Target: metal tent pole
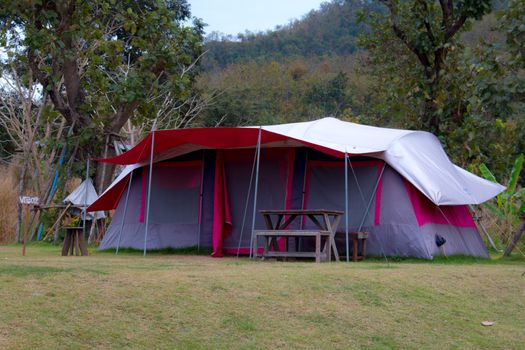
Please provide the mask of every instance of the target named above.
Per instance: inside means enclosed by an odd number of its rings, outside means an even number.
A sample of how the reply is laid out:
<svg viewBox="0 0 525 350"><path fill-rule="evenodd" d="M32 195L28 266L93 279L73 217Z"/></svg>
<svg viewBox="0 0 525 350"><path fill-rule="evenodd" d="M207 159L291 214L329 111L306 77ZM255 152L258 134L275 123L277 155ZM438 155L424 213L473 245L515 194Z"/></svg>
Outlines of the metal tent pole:
<svg viewBox="0 0 525 350"><path fill-rule="evenodd" d="M133 177L133 170L130 175L129 181L128 183L126 196L125 201L123 217L121 223L118 238L117 246L116 251L116 255L118 255L121 241L121 237L123 229L123 227L126 217L129 197L131 185Z"/></svg>
<svg viewBox="0 0 525 350"><path fill-rule="evenodd" d="M355 170L353 166L350 158L348 158L348 165L349 165L353 175L353 177L356 183L357 187L358 190L364 205L366 205L366 200L361 188L361 187L359 184Z"/></svg>
<svg viewBox="0 0 525 350"><path fill-rule="evenodd" d="M241 226L241 231L238 243L237 252L236 258L237 257L238 258L240 254L240 249L243 236L244 229L246 221L247 213L249 204L249 200L251 193L251 187L253 182L253 178L255 170L256 164L257 154L257 150L254 155L254 159L250 178L248 190L246 198L245 206L244 211L243 218Z"/></svg>
<svg viewBox="0 0 525 350"><path fill-rule="evenodd" d="M147 252L147 240L149 228L149 219L150 205L151 193L152 171L153 162L154 148L155 132L153 129L152 134L151 148L150 157L149 171L148 184L147 198L146 211L145 227L144 244L144 248L143 255L146 256Z"/></svg>
<svg viewBox="0 0 525 350"><path fill-rule="evenodd" d="M86 218L87 210L86 212L87 206L88 184L90 165L89 156L87 162L86 174L85 185L84 201L83 206L83 228L82 232L84 239L85 237L86 222Z"/></svg>
<svg viewBox="0 0 525 350"><path fill-rule="evenodd" d="M370 207L375 195L379 185L381 179L384 173L386 167L386 163L385 163L382 168L370 197L368 204L367 203L366 209L357 231L360 232L368 215ZM389 266L389 261L385 253L381 239L379 239L380 247L380 248L387 263Z"/></svg>
<svg viewBox="0 0 525 350"><path fill-rule="evenodd" d="M257 199L258 191L259 170L260 162L260 153L261 143L262 129L263 128L259 127L258 139L257 144L256 169L255 177L254 198L252 224L250 244L250 258L253 258L253 253L254 235L256 216Z"/></svg>
<svg viewBox="0 0 525 350"><path fill-rule="evenodd" d="M475 222L480 226L484 234L486 235L489 242L493 248L497 251L502 252L502 250L497 248L492 238L481 221L481 218L476 215L473 205L469 205L472 214Z"/></svg>
<svg viewBox="0 0 525 350"><path fill-rule="evenodd" d="M375 195L381 179L383 175L386 165L384 165L377 179L376 183L374 187L367 205L363 216L359 226L358 231L362 231L361 230L368 215L370 207Z"/></svg>
<svg viewBox="0 0 525 350"><path fill-rule="evenodd" d="M345 149L344 163L345 185L345 235L346 243L345 241L346 247L346 261L349 262L349 234L348 205L348 168L347 164L348 160L348 154Z"/></svg>

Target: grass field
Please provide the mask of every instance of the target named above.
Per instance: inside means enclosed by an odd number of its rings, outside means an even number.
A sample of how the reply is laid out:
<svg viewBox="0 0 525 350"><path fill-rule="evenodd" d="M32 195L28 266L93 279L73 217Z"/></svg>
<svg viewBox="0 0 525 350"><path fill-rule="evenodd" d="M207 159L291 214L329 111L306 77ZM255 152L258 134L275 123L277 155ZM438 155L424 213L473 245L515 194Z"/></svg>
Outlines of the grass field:
<svg viewBox="0 0 525 350"><path fill-rule="evenodd" d="M29 246L27 257L21 257L21 246L0 246L0 349L66 349L117 348L243 349L260 348L331 349L525 349L525 276L525 261L476 261L468 259L393 262L389 265L380 260L355 263L316 264L308 262L257 262L233 258L213 259L206 256L153 254L145 258L136 253L115 254L95 252L89 257L60 257L57 246ZM483 327L480 323L485 320L494 321L494 327Z"/></svg>

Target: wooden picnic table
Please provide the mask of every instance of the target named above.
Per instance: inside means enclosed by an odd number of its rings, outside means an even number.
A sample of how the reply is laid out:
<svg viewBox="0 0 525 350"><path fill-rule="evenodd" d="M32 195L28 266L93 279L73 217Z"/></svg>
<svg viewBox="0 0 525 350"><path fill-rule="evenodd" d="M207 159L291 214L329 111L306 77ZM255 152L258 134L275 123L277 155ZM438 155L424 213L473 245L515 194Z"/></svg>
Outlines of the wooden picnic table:
<svg viewBox="0 0 525 350"><path fill-rule="evenodd" d="M257 258L257 237L261 237L265 238L265 242L263 258L270 257L280 257L284 258L293 257L314 257L318 263L322 260L331 261L332 249L336 260L339 261L339 256L335 241L335 236L340 221L344 212L335 210L319 209L285 209L283 210L259 210L265 220L266 226L266 230L256 230L254 246L255 250L254 257ZM288 227L299 217L301 218L306 217L315 225L316 229L309 229L289 230ZM299 242L300 237L315 237L315 252L304 252L298 250ZM280 236L285 239L285 251L280 251L277 241ZM295 251L290 253L288 239L291 237L295 238ZM321 250L321 245L323 236L326 242Z"/></svg>

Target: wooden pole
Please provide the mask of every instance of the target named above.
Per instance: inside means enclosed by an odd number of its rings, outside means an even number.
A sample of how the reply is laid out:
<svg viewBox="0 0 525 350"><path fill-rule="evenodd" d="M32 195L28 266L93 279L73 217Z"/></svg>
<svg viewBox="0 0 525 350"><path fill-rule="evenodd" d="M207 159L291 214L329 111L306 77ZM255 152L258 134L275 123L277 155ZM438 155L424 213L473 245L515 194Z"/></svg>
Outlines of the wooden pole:
<svg viewBox="0 0 525 350"><path fill-rule="evenodd" d="M522 221L518 229L514 235L511 239L508 245L505 250L504 255L505 256L509 256L513 250L524 233L525 231L525 213L521 213L523 214L520 214L520 219L521 217Z"/></svg>
<svg viewBox="0 0 525 350"><path fill-rule="evenodd" d="M68 209L71 207L71 203L68 203L67 205L57 219L50 229L48 231L44 237L43 240L45 241L49 235L53 230L57 224L59 224L64 215L66 214Z"/></svg>

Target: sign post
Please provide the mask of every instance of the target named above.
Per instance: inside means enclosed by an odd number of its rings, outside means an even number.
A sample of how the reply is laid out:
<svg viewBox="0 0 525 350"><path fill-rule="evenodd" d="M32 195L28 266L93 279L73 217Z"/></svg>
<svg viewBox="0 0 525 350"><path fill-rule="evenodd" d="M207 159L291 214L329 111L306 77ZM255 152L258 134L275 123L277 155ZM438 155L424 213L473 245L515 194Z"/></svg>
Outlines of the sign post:
<svg viewBox="0 0 525 350"><path fill-rule="evenodd" d="M23 196L19 196L19 202L23 205L27 205L38 206L40 202L40 201L39 197ZM28 230L24 230L23 243L23 248L22 253L24 257L26 254L27 234Z"/></svg>

